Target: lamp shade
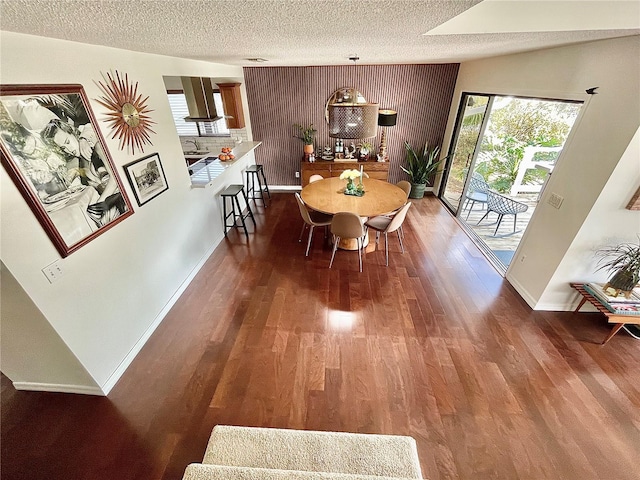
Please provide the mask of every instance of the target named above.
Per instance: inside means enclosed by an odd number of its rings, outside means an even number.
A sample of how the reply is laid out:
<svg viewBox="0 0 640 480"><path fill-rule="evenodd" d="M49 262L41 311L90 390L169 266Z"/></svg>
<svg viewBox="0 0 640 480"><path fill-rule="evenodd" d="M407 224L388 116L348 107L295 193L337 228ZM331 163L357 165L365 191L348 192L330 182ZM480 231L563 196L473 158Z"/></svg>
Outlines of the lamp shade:
<svg viewBox="0 0 640 480"><path fill-rule="evenodd" d="M397 112L392 110L379 110L378 115L378 126L388 127L395 126L397 119Z"/></svg>
<svg viewBox="0 0 640 480"><path fill-rule="evenodd" d="M329 116L329 136L333 138L350 139L363 139L375 137L377 132L378 104L371 103L357 104L348 104L334 104L328 106Z"/></svg>

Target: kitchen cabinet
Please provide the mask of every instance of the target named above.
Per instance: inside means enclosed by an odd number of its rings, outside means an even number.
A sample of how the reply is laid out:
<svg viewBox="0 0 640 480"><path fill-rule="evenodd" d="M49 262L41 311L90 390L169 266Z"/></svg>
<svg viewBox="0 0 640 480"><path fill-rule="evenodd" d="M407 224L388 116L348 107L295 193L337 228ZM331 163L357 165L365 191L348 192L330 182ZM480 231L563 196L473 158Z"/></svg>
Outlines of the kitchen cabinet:
<svg viewBox="0 0 640 480"><path fill-rule="evenodd" d="M364 162L326 161L318 160L314 162L301 161L301 186L306 186L309 182L311 175L317 174L321 175L325 178L334 177L338 177L344 170L351 169L360 170L361 165L364 171L368 174L370 178L386 181L388 180L389 162Z"/></svg>
<svg viewBox="0 0 640 480"><path fill-rule="evenodd" d="M218 84L222 100L226 123L229 129L239 129L245 127L244 115L241 96L240 83L220 83Z"/></svg>

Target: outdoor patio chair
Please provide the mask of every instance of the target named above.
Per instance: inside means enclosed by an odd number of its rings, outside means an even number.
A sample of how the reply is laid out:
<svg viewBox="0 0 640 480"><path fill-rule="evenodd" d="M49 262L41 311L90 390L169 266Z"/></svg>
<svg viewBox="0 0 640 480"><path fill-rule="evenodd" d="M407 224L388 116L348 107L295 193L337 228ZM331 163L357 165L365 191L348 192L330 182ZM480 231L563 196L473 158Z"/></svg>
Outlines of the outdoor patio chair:
<svg viewBox="0 0 640 480"><path fill-rule="evenodd" d="M475 203L481 203L483 207L487 202L489 187L480 173L474 172L470 180L469 187L465 196L465 202L463 206L463 212L469 205L469 207L466 219L468 219Z"/></svg>
<svg viewBox="0 0 640 480"><path fill-rule="evenodd" d="M514 225L513 232L501 236L509 236L517 233L516 228L517 214L524 212L528 209L528 205L493 191L489 190L487 192L487 211L477 224L478 225L492 212L496 213L498 216L496 228L493 235L495 237L499 228L504 215L514 215ZM490 226L494 224L486 224Z"/></svg>

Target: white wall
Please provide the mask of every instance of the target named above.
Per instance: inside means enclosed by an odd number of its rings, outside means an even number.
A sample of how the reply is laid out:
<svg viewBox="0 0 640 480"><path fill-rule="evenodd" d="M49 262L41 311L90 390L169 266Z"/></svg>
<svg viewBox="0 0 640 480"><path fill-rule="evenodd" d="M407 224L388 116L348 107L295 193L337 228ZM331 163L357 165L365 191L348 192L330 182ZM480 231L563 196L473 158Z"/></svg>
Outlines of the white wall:
<svg viewBox="0 0 640 480"><path fill-rule="evenodd" d="M166 309L181 291L185 283L223 237L219 200L212 189L192 189L165 93L162 75L182 76L243 77L242 68L153 55L5 32L1 32L0 82L8 84L46 84L79 83L84 87L135 213L70 256L60 261L65 276L50 285L40 269L61 258L3 168L1 172L1 234L0 257L15 279L93 380L86 387L98 385L106 393L113 386L132 358L162 318ZM101 94L94 82L101 79L101 73L113 70L128 74L130 80L138 82L138 91L147 96L156 134L150 137L153 145L145 148L144 154L131 155L119 150L117 140L111 140L104 119L105 110L94 99ZM169 189L142 207L138 208L121 166L135 159L158 151L166 173ZM24 382L46 382L26 366L19 379ZM225 183L240 182L241 173L239 169L224 178ZM35 352L24 350L23 355L28 356ZM59 385L63 392L69 386ZM4 308L2 322L4 336Z"/></svg>
<svg viewBox="0 0 640 480"><path fill-rule="evenodd" d="M640 235L640 211L633 211L625 208L632 196L640 186L640 129L638 129L628 146L621 159L578 233L540 299L535 309L548 310L572 310L575 306L576 294L567 296L567 283L575 281L593 281L605 283L611 274L604 270L598 271L598 258L595 252L600 248L625 242L637 243Z"/></svg>
<svg viewBox="0 0 640 480"><path fill-rule="evenodd" d="M0 263L0 293L2 300L2 334L0 338L2 371L10 378L18 388L28 389L33 385L38 385L40 390L45 389L59 391L63 385L68 386L70 391L98 394L102 393L101 389L65 344L47 320L34 304L5 266Z"/></svg>
<svg viewBox="0 0 640 480"><path fill-rule="evenodd" d="M634 158L622 163L621 159L640 123L640 37L633 36L463 63L460 68L446 138L450 137L462 92L494 93L563 99L587 100L569 137L542 199L538 205L506 277L533 308L543 308L541 298L545 293L544 308L565 309L573 296L570 288L565 282L572 275L565 270L551 286L550 284L560 263L570 264L584 258L584 253L569 248L587 219L593 227L584 231L592 245L607 243L607 237L634 238L638 228L638 211L629 215L633 220L620 224L605 212L592 209L601 192L617 196L615 203L621 210L629 199L627 188L620 191L609 181L612 173L620 163L620 176L631 179L638 185L638 170L634 166ZM565 199L559 211L544 202L553 191ZM584 90L599 86L598 95L588 96ZM585 270L575 273L574 280L583 280Z"/></svg>

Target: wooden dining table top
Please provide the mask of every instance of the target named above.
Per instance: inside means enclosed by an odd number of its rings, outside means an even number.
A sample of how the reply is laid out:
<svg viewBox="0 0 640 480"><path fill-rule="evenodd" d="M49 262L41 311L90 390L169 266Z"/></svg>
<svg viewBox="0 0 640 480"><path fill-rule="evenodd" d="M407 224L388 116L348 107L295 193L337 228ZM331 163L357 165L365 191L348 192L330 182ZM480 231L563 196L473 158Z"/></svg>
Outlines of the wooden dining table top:
<svg viewBox="0 0 640 480"><path fill-rule="evenodd" d="M407 200L406 193L400 188L393 184L383 181L364 177L363 182L365 193L362 197L353 196L343 194L348 181L333 177L310 183L302 189L301 196L304 202L313 210L332 215L339 212L351 212L363 217L371 217L392 212L403 206ZM360 181L355 179L356 184Z"/></svg>

